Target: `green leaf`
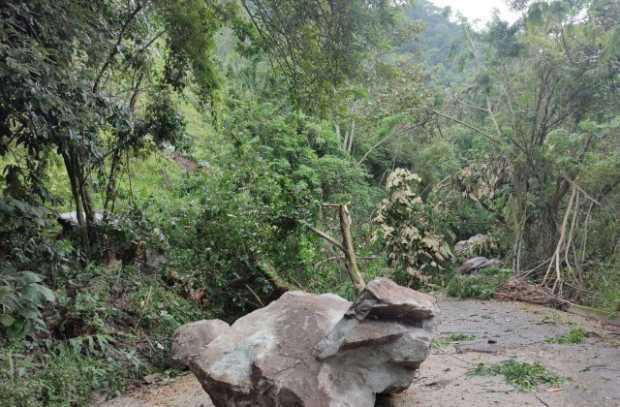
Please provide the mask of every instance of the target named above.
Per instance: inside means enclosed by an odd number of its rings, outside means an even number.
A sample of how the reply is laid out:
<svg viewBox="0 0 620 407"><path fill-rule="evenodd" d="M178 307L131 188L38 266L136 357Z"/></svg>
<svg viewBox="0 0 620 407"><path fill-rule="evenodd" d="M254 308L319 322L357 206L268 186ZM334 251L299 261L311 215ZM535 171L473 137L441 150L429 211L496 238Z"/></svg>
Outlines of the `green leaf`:
<svg viewBox="0 0 620 407"><path fill-rule="evenodd" d="M7 328L11 326L15 321L15 319L11 316L7 314L4 314L0 315L0 324L5 327Z"/></svg>
<svg viewBox="0 0 620 407"><path fill-rule="evenodd" d="M46 301L51 302L55 302L56 298L54 291L53 291L47 287L39 284L35 284L36 287L38 292L44 297Z"/></svg>
<svg viewBox="0 0 620 407"><path fill-rule="evenodd" d="M40 318L40 312L36 309L24 309L20 311L19 310L19 315L25 319L28 320L35 320Z"/></svg>
<svg viewBox="0 0 620 407"><path fill-rule="evenodd" d="M27 271L22 273L22 277L25 282L29 284L36 283L43 281L43 277L38 274L31 272Z"/></svg>

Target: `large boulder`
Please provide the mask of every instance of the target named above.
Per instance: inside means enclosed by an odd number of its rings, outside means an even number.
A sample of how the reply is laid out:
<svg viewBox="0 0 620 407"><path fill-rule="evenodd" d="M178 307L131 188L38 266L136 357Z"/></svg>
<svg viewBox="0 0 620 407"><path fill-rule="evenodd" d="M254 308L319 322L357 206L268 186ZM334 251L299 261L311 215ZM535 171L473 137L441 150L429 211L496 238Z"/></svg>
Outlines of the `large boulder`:
<svg viewBox="0 0 620 407"><path fill-rule="evenodd" d="M219 336L202 349L188 362L216 407L374 407L376 394L386 394L404 390L411 384L415 371L429 354L431 343L432 318L439 312L433 298L400 286L387 279L377 279L369 283L354 304L334 295L314 295L301 292L289 292L273 303L238 320L229 331Z"/></svg>
<svg viewBox="0 0 620 407"><path fill-rule="evenodd" d="M180 368L188 367L191 359L199 354L202 348L206 346L219 336L226 333L230 330L229 324L223 321L216 319L211 320L202 320L189 323L182 326L177 329L174 334L171 349L171 359L174 366Z"/></svg>

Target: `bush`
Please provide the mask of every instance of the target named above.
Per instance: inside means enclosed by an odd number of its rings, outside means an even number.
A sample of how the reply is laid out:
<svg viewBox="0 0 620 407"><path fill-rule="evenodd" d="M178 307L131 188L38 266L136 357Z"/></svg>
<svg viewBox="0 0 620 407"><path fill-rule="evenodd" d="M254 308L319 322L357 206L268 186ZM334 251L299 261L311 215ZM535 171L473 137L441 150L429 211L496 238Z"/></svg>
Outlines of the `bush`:
<svg viewBox="0 0 620 407"><path fill-rule="evenodd" d="M575 328L570 330L567 334L556 338L551 338L546 340L547 343L566 344L580 344L584 342L588 334L581 328Z"/></svg>
<svg viewBox="0 0 620 407"><path fill-rule="evenodd" d="M321 210L321 202L347 202L355 192L364 197L365 202L371 188L367 187L364 169L342 154L338 146L338 141L329 123L307 117L300 113L283 112L266 103L259 106L248 104L229 114L224 123L224 133L236 142L227 157L204 183L201 203L203 212L188 223L182 234L172 233L171 243L174 247L167 271L175 281L181 281L194 291L204 293L205 305L219 317L232 320L269 302L282 293L276 280L305 287L314 284L313 265L322 258L323 243L304 224L315 224L319 221L329 221Z"/></svg>
<svg viewBox="0 0 620 407"><path fill-rule="evenodd" d="M434 274L443 269L442 265L453 257L449 247L442 235L438 233L432 222L432 208L424 202L422 198L417 192L418 185L421 180L417 174L412 173L405 169L400 168L393 171L388 177L386 183L386 192L387 196L380 204L372 222L378 226L374 237L382 242L387 256L389 265L395 269L395 279L399 284L408 285L425 281Z"/></svg>
<svg viewBox="0 0 620 407"><path fill-rule="evenodd" d="M503 269L482 269L479 275L466 276L457 274L451 277L447 285L447 295L463 299L471 298L487 300L495 297L496 290L510 278L511 274L511 270Z"/></svg>
<svg viewBox="0 0 620 407"><path fill-rule="evenodd" d="M173 290L154 282L147 282L129 297L128 313L140 316L139 326L147 332L145 339L145 345L142 349L142 353L149 362L157 368L165 369L169 368L169 352L174 331L180 326L189 322L209 318L206 312L201 309L199 304L182 298Z"/></svg>
<svg viewBox="0 0 620 407"><path fill-rule="evenodd" d="M139 375L141 366L133 361L131 356L122 355L107 348L93 348L94 352L79 346L59 345L45 353L43 348L34 353L23 344L4 346L0 352L0 407L36 407L40 406L57 407L87 406L92 392L102 390L112 392L124 389L128 377Z"/></svg>
<svg viewBox="0 0 620 407"><path fill-rule="evenodd" d="M9 197L0 198L0 337L21 337L38 334L46 331L47 327L41 312L43 308L55 301L55 294L48 284L60 276L74 259L73 249L69 243L56 241L50 232L52 221L51 212L43 207Z"/></svg>
<svg viewBox="0 0 620 407"><path fill-rule="evenodd" d="M10 337L18 337L46 330L46 326L40 310L49 303L55 301L55 293L42 283L43 279L40 275L30 272L18 272L6 266L0 270L0 332L4 332Z"/></svg>

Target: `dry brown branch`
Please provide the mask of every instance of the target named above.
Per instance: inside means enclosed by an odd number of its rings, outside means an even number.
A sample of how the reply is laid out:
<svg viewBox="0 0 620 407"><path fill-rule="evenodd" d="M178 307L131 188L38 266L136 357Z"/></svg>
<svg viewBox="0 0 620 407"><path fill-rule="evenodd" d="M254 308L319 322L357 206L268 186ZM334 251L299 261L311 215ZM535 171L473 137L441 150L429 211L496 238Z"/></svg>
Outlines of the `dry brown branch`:
<svg viewBox="0 0 620 407"><path fill-rule="evenodd" d="M577 216L579 212L580 206L580 194L576 194L575 201L572 219L570 229L568 236L568 241L564 251L564 255L565 261L569 270L573 269L572 268L569 259L569 253L573 247L573 239L575 231L577 220ZM578 267L578 263L573 266Z"/></svg>
<svg viewBox="0 0 620 407"><path fill-rule="evenodd" d="M591 215L594 204L594 202L590 202L590 205L585 219L584 226L584 235L582 243L581 262L583 264L585 260L587 242L588 238L588 235L589 227L591 219Z"/></svg>

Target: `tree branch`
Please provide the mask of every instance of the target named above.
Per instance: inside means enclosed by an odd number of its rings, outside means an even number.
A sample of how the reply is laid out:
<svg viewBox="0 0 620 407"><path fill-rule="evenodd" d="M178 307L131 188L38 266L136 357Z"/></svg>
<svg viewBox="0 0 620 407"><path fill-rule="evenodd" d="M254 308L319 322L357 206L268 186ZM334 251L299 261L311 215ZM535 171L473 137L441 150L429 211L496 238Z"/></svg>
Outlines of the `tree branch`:
<svg viewBox="0 0 620 407"><path fill-rule="evenodd" d="M327 233L320 230L305 222L301 222L302 224L315 233L336 247L344 253L345 251L344 247L334 238L327 234Z"/></svg>
<svg viewBox="0 0 620 407"><path fill-rule="evenodd" d="M138 6L134 9L125 22L122 27L116 42L109 54L104 64L98 74L93 85L92 89L93 93L97 93L101 81L103 76L107 70L118 53L120 48L120 45L127 30L132 22L140 11L144 9L144 4L138 4Z"/></svg>

